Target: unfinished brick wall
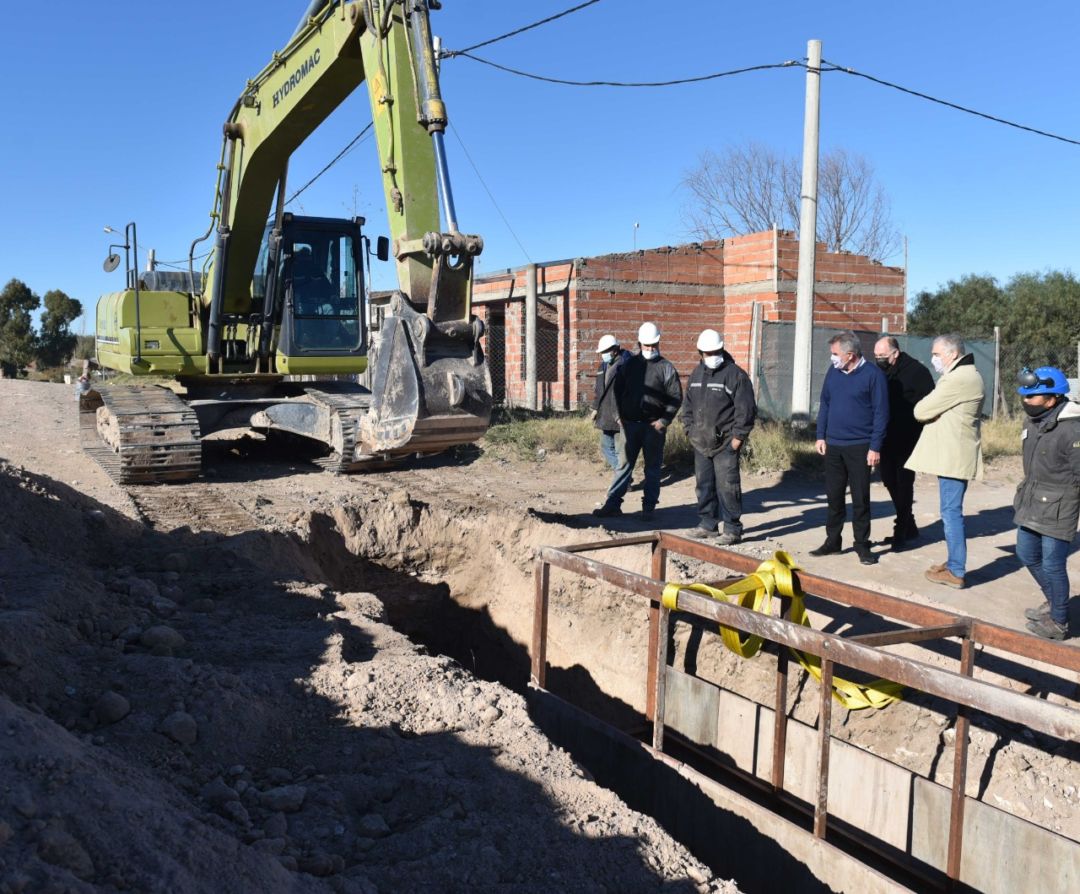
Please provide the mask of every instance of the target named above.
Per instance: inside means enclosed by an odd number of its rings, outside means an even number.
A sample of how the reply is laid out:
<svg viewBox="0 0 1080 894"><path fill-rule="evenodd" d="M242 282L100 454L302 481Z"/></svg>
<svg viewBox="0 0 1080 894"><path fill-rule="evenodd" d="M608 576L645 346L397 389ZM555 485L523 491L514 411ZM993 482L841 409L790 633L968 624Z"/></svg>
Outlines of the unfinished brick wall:
<svg viewBox="0 0 1080 894"><path fill-rule="evenodd" d="M726 348L740 365L749 367L753 308L758 303L763 321L794 321L799 241L787 231L767 231L718 241L659 248L538 265L539 320L538 325L538 405L566 409L589 405L598 364L594 348L601 335L612 333L626 348L634 348L640 323L654 321L662 332L661 350L685 379L697 363L696 340L702 328L716 328L724 336ZM817 244L814 327L881 331L883 317L890 332L905 331L904 270L882 265L863 256L826 251L824 244ZM477 279L474 288L475 311L485 319L499 306L504 324L501 336L504 340L505 372L504 399L519 406L525 403L524 332L525 267ZM495 359L495 345L489 342L488 353Z"/></svg>

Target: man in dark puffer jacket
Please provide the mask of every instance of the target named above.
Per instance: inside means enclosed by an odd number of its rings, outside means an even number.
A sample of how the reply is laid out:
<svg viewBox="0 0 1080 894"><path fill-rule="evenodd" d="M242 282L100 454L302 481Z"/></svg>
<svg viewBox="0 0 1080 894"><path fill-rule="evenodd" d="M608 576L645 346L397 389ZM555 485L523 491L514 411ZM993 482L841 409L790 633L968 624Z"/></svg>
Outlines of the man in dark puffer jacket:
<svg viewBox="0 0 1080 894"><path fill-rule="evenodd" d="M1041 367L1033 371L1025 369L1018 375L1019 389L1027 417L1022 435L1024 479L1020 483L1014 500L1015 520L1018 527L1016 555L1038 583L1046 601L1025 611L1030 631L1043 638L1058 640L1068 638L1068 604L1070 593L1066 563L1080 518L1080 405L1068 399L1069 383L1061 370L1053 367Z"/></svg>
<svg viewBox="0 0 1080 894"><path fill-rule="evenodd" d="M723 341L716 330L706 329L698 336L697 347L702 359L690 376L680 417L694 450L696 490L699 517L698 532L709 535L718 531L718 521L722 521L724 529L717 541L722 545L732 545L740 542L743 531L741 482L739 464L741 450L754 424L757 409L752 385L748 376L723 349Z"/></svg>

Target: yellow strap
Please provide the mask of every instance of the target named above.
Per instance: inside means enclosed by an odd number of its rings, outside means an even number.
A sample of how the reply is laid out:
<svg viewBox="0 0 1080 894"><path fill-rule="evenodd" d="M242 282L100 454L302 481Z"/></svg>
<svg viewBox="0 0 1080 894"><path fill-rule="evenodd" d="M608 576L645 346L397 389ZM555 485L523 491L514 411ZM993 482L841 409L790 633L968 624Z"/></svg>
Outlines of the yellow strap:
<svg viewBox="0 0 1080 894"><path fill-rule="evenodd" d="M799 567L788 553L777 550L773 559L762 562L754 573L721 589L698 583L688 584L666 583L662 596L662 606L673 610L677 608L678 590L683 589L699 593L721 601L729 602L766 614L771 614L771 603L774 595L791 597L790 621L804 626L811 627L804 603L804 596L795 573ZM900 699L903 686L880 678L864 685L833 677L833 695L848 711L869 707L880 708ZM759 636L747 635L744 639L741 632L720 624L720 631L725 647L742 658L753 658L760 650L764 640ZM806 671L821 682L821 659L792 648L791 652Z"/></svg>

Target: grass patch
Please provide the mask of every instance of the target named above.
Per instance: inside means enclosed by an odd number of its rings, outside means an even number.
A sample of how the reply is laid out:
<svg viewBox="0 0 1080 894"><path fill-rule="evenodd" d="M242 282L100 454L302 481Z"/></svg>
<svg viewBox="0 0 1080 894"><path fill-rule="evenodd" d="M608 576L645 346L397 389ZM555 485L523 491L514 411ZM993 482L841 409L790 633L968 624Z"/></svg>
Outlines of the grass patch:
<svg viewBox="0 0 1080 894"><path fill-rule="evenodd" d="M981 427L981 443L984 460L988 461L1000 457L1021 455L1022 451L1021 433L1023 426L1023 418L1019 416L1010 416L1003 414L994 419L984 420Z"/></svg>
<svg viewBox="0 0 1080 894"><path fill-rule="evenodd" d="M520 459L538 461L549 455L560 454L576 456L602 465L604 461L599 450L599 433L593 424L588 411L566 413L536 412L513 408L496 409L492 424L484 438L484 446L497 456L512 455ZM820 476L823 464L814 451L814 435L812 430L797 431L780 422L764 422L756 426L743 453L742 465L745 471L756 473L797 470L809 476ZM690 466L693 461L693 450L682 424L677 420L669 429L665 440L664 463L669 466Z"/></svg>

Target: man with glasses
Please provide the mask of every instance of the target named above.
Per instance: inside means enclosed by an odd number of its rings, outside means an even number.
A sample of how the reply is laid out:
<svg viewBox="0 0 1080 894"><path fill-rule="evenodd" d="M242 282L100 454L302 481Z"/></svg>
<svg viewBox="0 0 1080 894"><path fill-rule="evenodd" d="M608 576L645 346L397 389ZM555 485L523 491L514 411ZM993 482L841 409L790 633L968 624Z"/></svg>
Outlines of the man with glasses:
<svg viewBox="0 0 1080 894"><path fill-rule="evenodd" d="M885 335L876 342L874 350L875 363L885 374L888 386L889 406L889 422L880 461L881 480L888 491L895 508L894 529L891 537L886 539L895 552L903 549L919 534L913 513L915 473L904 466L914 449L922 430L922 424L915 419L913 409L916 403L933 391L934 381L927 367L901 350L897 338Z"/></svg>
<svg viewBox="0 0 1080 894"><path fill-rule="evenodd" d="M826 372L819 403L816 449L825 459L825 482L828 504L825 543L810 552L812 556L825 556L842 551L841 535L846 514L845 493L850 485L855 551L863 565L873 565L878 559L870 550L870 478L872 470L879 464L889 420L888 388L884 373L873 364L866 364L859 341L854 332L847 331L830 339L830 369Z"/></svg>

